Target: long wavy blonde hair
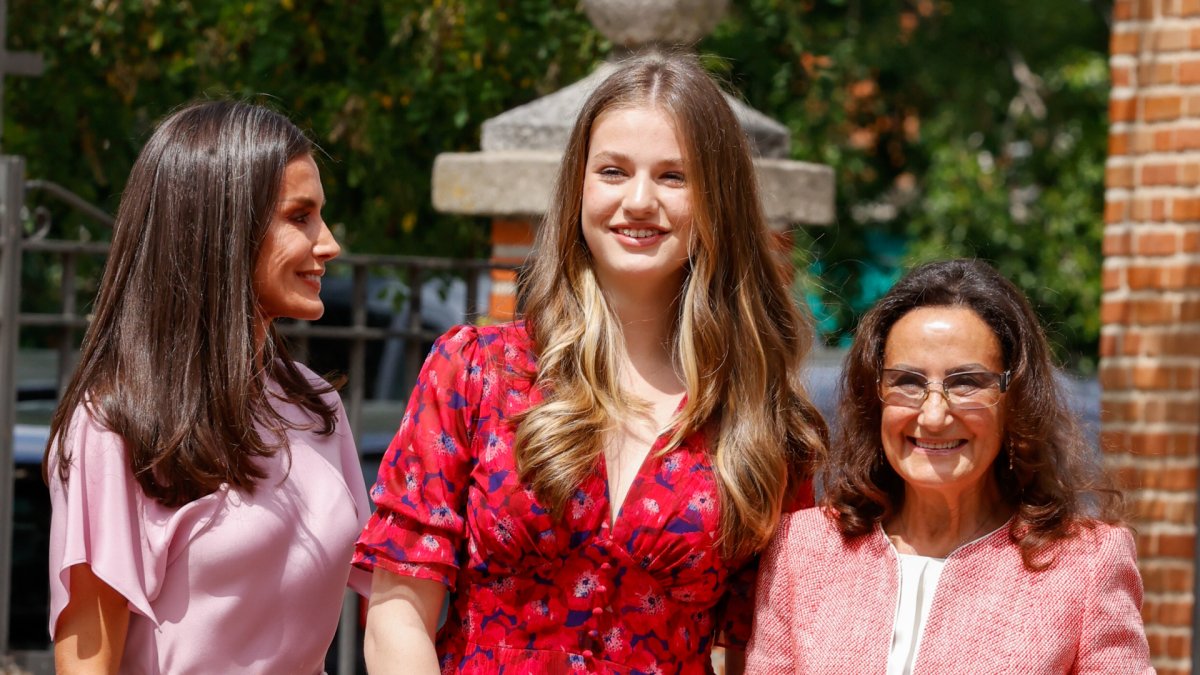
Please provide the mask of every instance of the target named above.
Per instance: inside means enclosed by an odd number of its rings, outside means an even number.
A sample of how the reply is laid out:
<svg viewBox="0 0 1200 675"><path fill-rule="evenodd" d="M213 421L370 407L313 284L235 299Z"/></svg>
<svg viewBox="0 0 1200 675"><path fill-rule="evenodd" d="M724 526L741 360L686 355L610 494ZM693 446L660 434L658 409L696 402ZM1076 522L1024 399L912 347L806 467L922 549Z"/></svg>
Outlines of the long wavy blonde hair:
<svg viewBox="0 0 1200 675"><path fill-rule="evenodd" d="M728 558L760 551L774 530L785 498L810 476L810 464L827 442L826 424L808 398L801 380L801 365L811 346L811 324L795 305L763 214L747 139L720 89L692 56L651 54L625 62L589 96L574 126L564 153L554 200L538 233L533 261L519 288L523 312L538 358L536 384L544 395L543 401L516 418L516 459L521 476L551 511L558 515L598 460L615 420L644 410L644 404L627 395L619 384L618 355L624 342L621 327L607 303L594 274L592 258L581 232L582 185L592 129L599 115L617 108L656 107L673 119L683 152L693 214L689 261L679 297L672 350L688 391L686 403L676 417L669 449L698 430L707 433L720 495L720 547Z"/></svg>

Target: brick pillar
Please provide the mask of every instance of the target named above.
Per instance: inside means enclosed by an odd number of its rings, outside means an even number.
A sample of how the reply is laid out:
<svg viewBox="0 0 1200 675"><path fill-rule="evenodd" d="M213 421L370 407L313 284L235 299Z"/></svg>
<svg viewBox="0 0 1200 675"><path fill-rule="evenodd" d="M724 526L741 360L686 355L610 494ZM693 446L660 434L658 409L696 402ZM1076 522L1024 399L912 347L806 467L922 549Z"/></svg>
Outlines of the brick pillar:
<svg viewBox="0 0 1200 675"><path fill-rule="evenodd" d="M491 243L492 247L491 261L498 263L518 265L524 262L534 243L535 225L530 220L521 220L497 218L492 221ZM489 301L489 318L498 322L511 320L515 316L516 302L516 275L514 271L497 269L491 272L492 286Z"/></svg>
<svg viewBox="0 0 1200 675"><path fill-rule="evenodd" d="M1138 551L1146 592L1143 612L1154 664L1161 674L1192 673L1198 454L1200 450L1200 0L1115 0L1110 58L1112 85L1106 187L1101 354L1103 429L1107 461L1124 483L1138 535Z"/></svg>

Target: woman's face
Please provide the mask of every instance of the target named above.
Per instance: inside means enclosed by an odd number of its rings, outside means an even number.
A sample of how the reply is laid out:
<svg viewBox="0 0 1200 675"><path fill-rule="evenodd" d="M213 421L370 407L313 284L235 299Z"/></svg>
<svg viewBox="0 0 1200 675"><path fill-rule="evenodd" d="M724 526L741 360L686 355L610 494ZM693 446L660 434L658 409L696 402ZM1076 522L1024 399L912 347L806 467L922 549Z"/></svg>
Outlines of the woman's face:
<svg viewBox="0 0 1200 675"><path fill-rule="evenodd" d="M918 373L934 383L919 410L883 403L881 430L882 444L887 461L905 482L908 490L928 490L952 495L985 488L986 483L993 480L990 468L1000 452L1004 425L1004 402L989 408L966 410L951 409L941 392L941 380L955 373L978 371L1002 372L1004 367L1000 343L988 325L971 310L963 307L945 306L914 309L894 324L885 342L884 367Z"/></svg>
<svg viewBox="0 0 1200 675"><path fill-rule="evenodd" d="M655 106L614 109L601 114L593 124L583 183L582 206L582 232L593 258L598 279L605 288L647 289L668 282L677 287L687 260L692 219L691 195L684 165L684 157L672 118Z"/></svg>
<svg viewBox="0 0 1200 675"><path fill-rule="evenodd" d="M324 307L320 298L321 278L325 271L325 263L339 254L340 248L320 214L325 200L317 166L311 156L306 155L291 161L286 165L280 192L280 198L258 255L253 275L253 287L262 317L266 322L283 317L315 321L322 316Z"/></svg>

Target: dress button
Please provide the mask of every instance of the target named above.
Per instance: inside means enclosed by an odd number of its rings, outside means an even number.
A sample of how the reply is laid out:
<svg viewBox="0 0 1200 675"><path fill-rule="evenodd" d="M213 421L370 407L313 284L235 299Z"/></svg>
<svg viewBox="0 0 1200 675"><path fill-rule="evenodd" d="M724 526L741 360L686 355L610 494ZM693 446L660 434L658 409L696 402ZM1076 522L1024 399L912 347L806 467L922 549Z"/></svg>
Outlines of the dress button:
<svg viewBox="0 0 1200 675"><path fill-rule="evenodd" d="M588 633L588 635L592 638L598 638L600 632L596 629L591 629Z"/></svg>
<svg viewBox="0 0 1200 675"><path fill-rule="evenodd" d="M600 564L600 569L604 571L611 569L611 564L607 562Z"/></svg>
<svg viewBox="0 0 1200 675"><path fill-rule="evenodd" d="M606 586L604 585L597 585L596 589L598 593L603 594L607 592L608 590Z"/></svg>
<svg viewBox="0 0 1200 675"><path fill-rule="evenodd" d="M582 656L589 659L593 657L593 652L590 650L585 650L582 652Z"/></svg>
<svg viewBox="0 0 1200 675"><path fill-rule="evenodd" d="M600 607L595 607L592 611L593 616L599 616L603 613L603 609Z"/></svg>

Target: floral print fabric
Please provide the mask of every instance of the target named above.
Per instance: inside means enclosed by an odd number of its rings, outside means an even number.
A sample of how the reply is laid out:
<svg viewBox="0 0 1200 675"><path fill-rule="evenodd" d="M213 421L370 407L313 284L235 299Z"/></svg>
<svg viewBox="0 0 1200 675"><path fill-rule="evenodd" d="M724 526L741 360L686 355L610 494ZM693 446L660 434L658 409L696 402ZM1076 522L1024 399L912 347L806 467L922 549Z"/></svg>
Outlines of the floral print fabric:
<svg viewBox="0 0 1200 675"><path fill-rule="evenodd" d="M437 639L443 673L711 673L710 651L719 633L732 645L743 649L752 620L755 561L724 561L714 543L718 525L718 491L703 434L696 433L664 455L665 435L656 441L612 523L603 460L579 488L561 520L552 518L518 477L513 452L514 428L507 420L541 399L531 384L536 359L522 323L479 328L459 326L439 339L428 357L397 434L385 456L372 495L378 508L359 538L354 562L361 567L438 581L453 589L448 618Z"/></svg>

